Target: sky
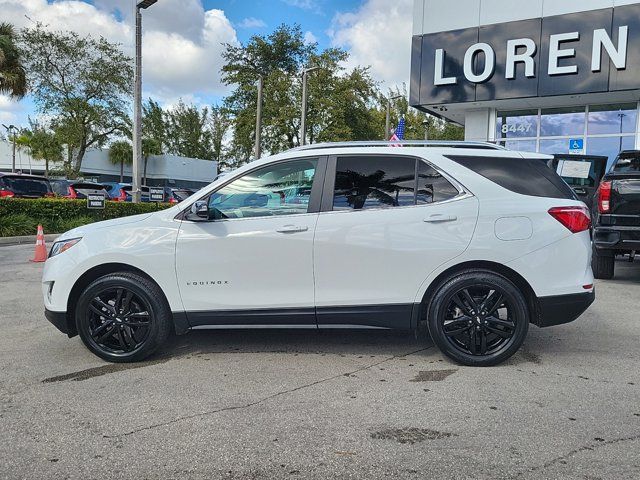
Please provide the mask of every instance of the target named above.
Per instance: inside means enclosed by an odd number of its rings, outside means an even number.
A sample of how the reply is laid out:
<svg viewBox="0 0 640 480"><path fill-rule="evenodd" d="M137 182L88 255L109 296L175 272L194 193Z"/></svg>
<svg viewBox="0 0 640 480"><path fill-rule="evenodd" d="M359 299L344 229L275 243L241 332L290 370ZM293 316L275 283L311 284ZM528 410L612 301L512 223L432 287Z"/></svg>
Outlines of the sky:
<svg viewBox="0 0 640 480"><path fill-rule="evenodd" d="M401 85L409 81L412 10L412 0L253 0L160 0L143 13L143 96L156 98L165 108L174 105L180 98L201 105L218 104L231 87L223 85L220 78L223 43L244 44L254 35L267 35L281 24L300 24L308 42L317 42L321 48L336 46L346 49L351 55L347 66L370 65L373 77L385 88ZM132 22L133 0L0 0L0 21L7 21L22 29L40 21L51 30L73 30L83 35L102 35L111 41L121 43L128 54L132 53L133 35ZM36 107L30 97L17 103L0 94L0 123L28 126L28 116L37 117Z"/></svg>

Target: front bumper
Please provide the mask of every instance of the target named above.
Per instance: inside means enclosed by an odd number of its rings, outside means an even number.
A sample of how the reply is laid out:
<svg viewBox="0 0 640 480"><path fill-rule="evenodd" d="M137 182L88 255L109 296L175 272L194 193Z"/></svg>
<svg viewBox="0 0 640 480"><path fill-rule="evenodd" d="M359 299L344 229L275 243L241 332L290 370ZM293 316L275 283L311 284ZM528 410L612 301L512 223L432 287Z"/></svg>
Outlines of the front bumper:
<svg viewBox="0 0 640 480"><path fill-rule="evenodd" d="M70 328L69 325L68 317L66 312L56 312L49 310L45 308L45 317L59 330L63 333L68 335L70 338L78 334L74 329Z"/></svg>
<svg viewBox="0 0 640 480"><path fill-rule="evenodd" d="M542 297L538 297L539 309L539 316L536 324L540 327L545 327L563 324L571 322L578 318L595 300L595 288L590 292Z"/></svg>
<svg viewBox="0 0 640 480"><path fill-rule="evenodd" d="M594 230L593 242L596 248L600 250L640 250L640 228L631 226L605 227L598 226Z"/></svg>

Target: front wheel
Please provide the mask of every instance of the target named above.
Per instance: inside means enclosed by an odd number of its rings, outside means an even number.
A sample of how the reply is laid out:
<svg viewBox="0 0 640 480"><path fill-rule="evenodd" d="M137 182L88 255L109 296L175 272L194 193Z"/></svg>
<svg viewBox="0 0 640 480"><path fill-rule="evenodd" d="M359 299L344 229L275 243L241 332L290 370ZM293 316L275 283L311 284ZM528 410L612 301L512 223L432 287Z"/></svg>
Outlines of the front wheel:
<svg viewBox="0 0 640 480"><path fill-rule="evenodd" d="M168 304L160 288L147 278L134 273L123 272L105 275L92 282L81 294L76 307L76 322L78 333L88 349L98 356L110 362L133 362L143 360L164 344L170 333L172 315Z"/></svg>
<svg viewBox="0 0 640 480"><path fill-rule="evenodd" d="M521 346L528 332L529 314L524 295L512 282L500 275L484 270L469 270L457 274L440 285L431 302L428 313L428 328L434 342L444 354L455 361L468 366L489 366L498 364L512 356Z"/></svg>

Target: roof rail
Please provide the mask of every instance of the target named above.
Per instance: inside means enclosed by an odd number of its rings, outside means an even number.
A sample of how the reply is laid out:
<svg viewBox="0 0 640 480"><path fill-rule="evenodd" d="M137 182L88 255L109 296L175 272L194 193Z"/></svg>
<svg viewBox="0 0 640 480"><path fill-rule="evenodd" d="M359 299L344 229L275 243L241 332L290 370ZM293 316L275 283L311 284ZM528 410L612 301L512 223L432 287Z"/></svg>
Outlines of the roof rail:
<svg viewBox="0 0 640 480"><path fill-rule="evenodd" d="M329 142L304 145L291 149L297 151L331 148L368 147L389 147L393 146L410 147L434 147L447 148L507 150L502 146L488 142L454 141L405 140L401 141L360 141L338 142Z"/></svg>

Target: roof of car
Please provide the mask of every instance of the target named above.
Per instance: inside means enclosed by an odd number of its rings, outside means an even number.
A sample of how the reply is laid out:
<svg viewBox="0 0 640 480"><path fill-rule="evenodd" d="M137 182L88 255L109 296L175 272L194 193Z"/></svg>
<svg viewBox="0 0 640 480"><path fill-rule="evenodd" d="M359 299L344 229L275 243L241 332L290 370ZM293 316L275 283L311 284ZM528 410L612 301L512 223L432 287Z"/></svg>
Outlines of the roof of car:
<svg viewBox="0 0 640 480"><path fill-rule="evenodd" d="M7 172L0 172L0 176L11 176L23 178L37 179L40 180L49 180L49 179L43 176L26 174Z"/></svg>

